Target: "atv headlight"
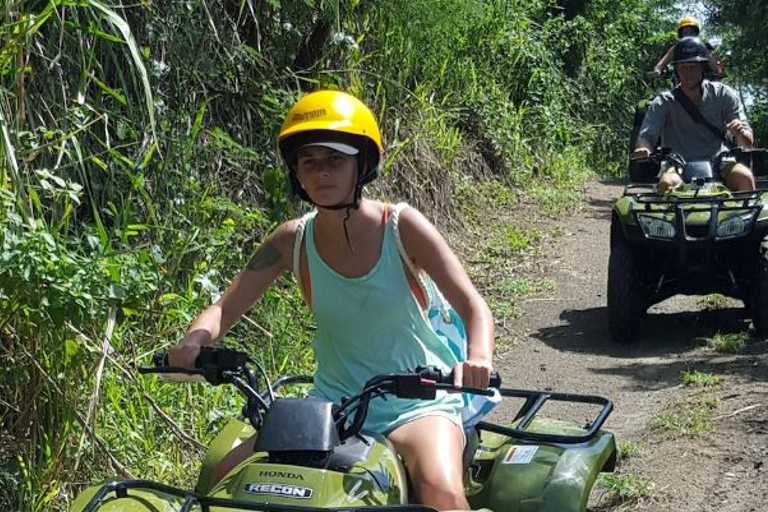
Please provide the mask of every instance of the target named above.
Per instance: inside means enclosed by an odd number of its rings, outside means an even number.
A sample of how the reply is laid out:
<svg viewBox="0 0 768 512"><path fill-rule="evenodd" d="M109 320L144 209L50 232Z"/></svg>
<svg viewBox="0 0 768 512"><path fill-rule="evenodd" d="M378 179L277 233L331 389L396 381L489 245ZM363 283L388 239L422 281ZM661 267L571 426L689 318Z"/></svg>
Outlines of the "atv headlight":
<svg viewBox="0 0 768 512"><path fill-rule="evenodd" d="M754 216L751 212L732 217L720 223L717 228L717 238L727 238L736 237L748 232L751 228Z"/></svg>
<svg viewBox="0 0 768 512"><path fill-rule="evenodd" d="M642 214L638 214L637 217L643 231L646 236L652 238L656 238L671 239L675 237L676 233L675 227L671 222L652 216Z"/></svg>

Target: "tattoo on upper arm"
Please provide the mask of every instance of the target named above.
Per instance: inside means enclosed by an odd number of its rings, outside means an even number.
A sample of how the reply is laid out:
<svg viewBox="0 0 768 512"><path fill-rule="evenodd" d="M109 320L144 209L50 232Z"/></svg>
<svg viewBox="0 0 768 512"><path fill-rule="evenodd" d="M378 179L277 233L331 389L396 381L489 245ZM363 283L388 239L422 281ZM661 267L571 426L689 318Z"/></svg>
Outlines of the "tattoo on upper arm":
<svg viewBox="0 0 768 512"><path fill-rule="evenodd" d="M246 267L247 270L255 271L270 267L280 261L282 256L279 250L270 244L265 244L258 249L249 262Z"/></svg>

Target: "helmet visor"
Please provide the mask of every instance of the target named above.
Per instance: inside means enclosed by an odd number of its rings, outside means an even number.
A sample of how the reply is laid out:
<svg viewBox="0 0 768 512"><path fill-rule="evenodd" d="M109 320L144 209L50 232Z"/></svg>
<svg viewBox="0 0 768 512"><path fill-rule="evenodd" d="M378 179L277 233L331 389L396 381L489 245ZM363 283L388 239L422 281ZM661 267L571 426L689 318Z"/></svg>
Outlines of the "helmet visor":
<svg viewBox="0 0 768 512"><path fill-rule="evenodd" d="M338 142L332 141L322 141L318 142L313 142L302 145L299 150L304 148L311 147L325 147L350 156L355 155L359 153L358 149L350 145Z"/></svg>

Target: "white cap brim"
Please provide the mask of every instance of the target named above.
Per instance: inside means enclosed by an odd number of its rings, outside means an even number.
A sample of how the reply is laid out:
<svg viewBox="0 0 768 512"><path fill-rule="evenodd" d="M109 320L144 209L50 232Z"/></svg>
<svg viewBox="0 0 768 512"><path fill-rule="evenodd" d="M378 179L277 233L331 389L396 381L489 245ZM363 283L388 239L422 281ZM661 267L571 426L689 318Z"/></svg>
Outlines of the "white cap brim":
<svg viewBox="0 0 768 512"><path fill-rule="evenodd" d="M346 155L356 155L360 152L358 149L350 145L336 142L314 142L303 145L302 148L309 147L325 147L337 151Z"/></svg>

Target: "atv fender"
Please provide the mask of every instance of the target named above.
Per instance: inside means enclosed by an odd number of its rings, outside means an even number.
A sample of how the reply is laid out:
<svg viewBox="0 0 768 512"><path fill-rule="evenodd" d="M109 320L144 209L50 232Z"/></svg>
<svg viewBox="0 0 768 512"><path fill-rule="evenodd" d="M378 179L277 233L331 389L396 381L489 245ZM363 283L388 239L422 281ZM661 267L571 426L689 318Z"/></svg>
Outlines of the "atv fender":
<svg viewBox="0 0 768 512"><path fill-rule="evenodd" d="M132 490L128 496L120 498L113 495L105 498L97 507L94 512L177 512L182 505L183 499L171 496L162 492L148 489L146 490ZM80 494L73 503L70 512L83 512L93 497L108 483L90 487Z"/></svg>
<svg viewBox="0 0 768 512"><path fill-rule="evenodd" d="M213 470L216 466L229 451L251 437L256 433L255 429L249 424L237 419L233 419L228 422L215 438L209 447L203 460L195 491L201 494L207 494L211 488L211 484L210 480Z"/></svg>
<svg viewBox="0 0 768 512"><path fill-rule="evenodd" d="M482 443L478 453L482 465L483 459L494 461L486 482L474 482L475 494L471 488L468 498L473 506L484 506L494 510L509 512L584 512L594 482L601 471L613 471L616 460L616 448L614 435L601 429L590 441L574 445L548 444L534 444L482 431ZM531 460L516 464L511 454L522 447L534 452Z"/></svg>

